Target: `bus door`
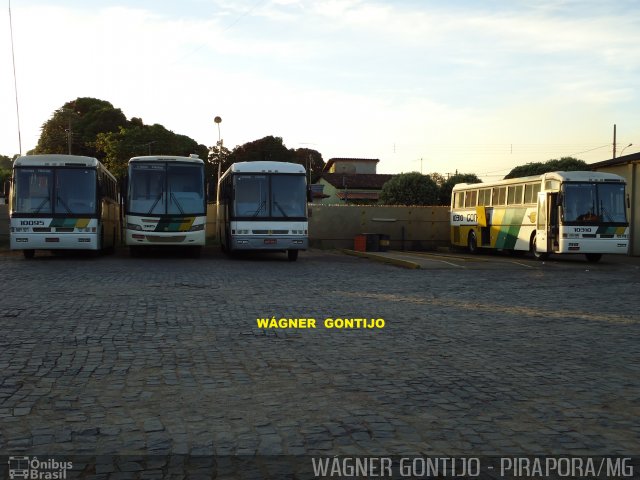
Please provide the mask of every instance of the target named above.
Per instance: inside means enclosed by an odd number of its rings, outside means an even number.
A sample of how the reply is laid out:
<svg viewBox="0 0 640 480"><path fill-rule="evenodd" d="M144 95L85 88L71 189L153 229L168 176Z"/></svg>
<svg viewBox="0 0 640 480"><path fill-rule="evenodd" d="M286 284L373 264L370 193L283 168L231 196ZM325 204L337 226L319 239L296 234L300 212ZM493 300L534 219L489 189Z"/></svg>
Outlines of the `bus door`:
<svg viewBox="0 0 640 480"><path fill-rule="evenodd" d="M559 192L548 193L547 201L548 205L548 216L549 222L548 239L548 243L552 251L559 251L559 217L560 219L558 202L559 198Z"/></svg>
<svg viewBox="0 0 640 480"><path fill-rule="evenodd" d="M537 252L549 252L548 243L550 225L548 221L548 209L547 192L539 192L537 206L535 248Z"/></svg>

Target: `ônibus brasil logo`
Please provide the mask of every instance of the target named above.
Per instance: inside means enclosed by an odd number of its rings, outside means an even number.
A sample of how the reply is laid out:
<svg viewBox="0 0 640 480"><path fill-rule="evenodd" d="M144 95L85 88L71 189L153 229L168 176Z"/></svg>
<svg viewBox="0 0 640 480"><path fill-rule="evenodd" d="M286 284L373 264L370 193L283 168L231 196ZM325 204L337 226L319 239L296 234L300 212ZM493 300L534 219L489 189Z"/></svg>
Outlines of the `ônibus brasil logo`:
<svg viewBox="0 0 640 480"><path fill-rule="evenodd" d="M45 460L40 460L36 457L31 458L27 456L10 456L8 460L9 470L9 479L16 479L51 480L62 480L67 478L67 471L73 468L72 462L59 461L49 458Z"/></svg>

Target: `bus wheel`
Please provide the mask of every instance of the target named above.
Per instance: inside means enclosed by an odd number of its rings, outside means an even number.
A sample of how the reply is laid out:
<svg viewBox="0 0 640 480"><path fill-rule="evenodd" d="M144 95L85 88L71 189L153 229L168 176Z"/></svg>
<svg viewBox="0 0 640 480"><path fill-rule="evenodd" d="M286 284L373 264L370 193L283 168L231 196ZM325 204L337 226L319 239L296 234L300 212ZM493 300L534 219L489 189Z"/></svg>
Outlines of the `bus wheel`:
<svg viewBox="0 0 640 480"><path fill-rule="evenodd" d="M602 254L594 253L587 253L585 255L588 261L594 263L598 262L602 257Z"/></svg>
<svg viewBox="0 0 640 480"><path fill-rule="evenodd" d="M27 249L22 251L25 259L30 259L34 258L35 254L35 250L31 249Z"/></svg>
<svg viewBox="0 0 640 480"><path fill-rule="evenodd" d="M536 234L532 235L531 244L531 250L536 260L544 260L548 259L550 253L546 252L540 252L537 250L536 243Z"/></svg>
<svg viewBox="0 0 640 480"><path fill-rule="evenodd" d="M470 231L469 233L468 240L468 248L469 252L473 254L477 254L479 250L478 247L477 242L476 235L474 231Z"/></svg>
<svg viewBox="0 0 640 480"><path fill-rule="evenodd" d="M296 261L298 257L299 250L288 250L287 252L288 260L291 261Z"/></svg>
<svg viewBox="0 0 640 480"><path fill-rule="evenodd" d="M129 249L129 253L131 257L136 258L141 256L141 247L137 246L130 246Z"/></svg>

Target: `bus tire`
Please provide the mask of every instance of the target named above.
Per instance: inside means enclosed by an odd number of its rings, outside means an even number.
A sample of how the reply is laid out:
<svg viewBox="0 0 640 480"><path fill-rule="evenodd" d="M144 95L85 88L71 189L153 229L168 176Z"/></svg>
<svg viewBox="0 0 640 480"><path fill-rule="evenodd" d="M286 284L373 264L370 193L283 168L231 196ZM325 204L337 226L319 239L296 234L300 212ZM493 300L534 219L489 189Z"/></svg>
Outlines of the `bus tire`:
<svg viewBox="0 0 640 480"><path fill-rule="evenodd" d="M535 232L532 236L531 241L531 250L535 259L540 260L545 260L549 258L549 253L547 252L540 252L537 250L536 243L536 236Z"/></svg>
<svg viewBox="0 0 640 480"><path fill-rule="evenodd" d="M596 253L589 253L585 254L587 261L594 263L598 262L602 257L602 254Z"/></svg>
<svg viewBox="0 0 640 480"><path fill-rule="evenodd" d="M137 246L130 246L129 249L129 253L130 257L135 258L137 258L141 256L141 247Z"/></svg>
<svg viewBox="0 0 640 480"><path fill-rule="evenodd" d="M477 244L477 240L475 232L472 229L469 233L468 238L468 249L469 253L473 254L477 254L479 251L478 245Z"/></svg>
<svg viewBox="0 0 640 480"><path fill-rule="evenodd" d="M31 249L27 249L23 250L24 259L33 259L35 255L35 250Z"/></svg>
<svg viewBox="0 0 640 480"><path fill-rule="evenodd" d="M287 250L287 256L289 261L296 261L298 257L299 250L291 249L289 250Z"/></svg>

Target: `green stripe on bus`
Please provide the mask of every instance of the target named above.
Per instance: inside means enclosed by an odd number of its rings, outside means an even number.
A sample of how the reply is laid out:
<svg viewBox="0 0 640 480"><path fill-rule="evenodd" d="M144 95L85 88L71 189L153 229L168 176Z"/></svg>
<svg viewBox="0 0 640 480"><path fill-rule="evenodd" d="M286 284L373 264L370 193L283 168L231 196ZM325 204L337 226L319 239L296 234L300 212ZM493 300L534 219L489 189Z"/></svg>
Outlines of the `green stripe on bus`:
<svg viewBox="0 0 640 480"><path fill-rule="evenodd" d="M507 210L502 221L504 225L500 229L496 243L496 248L501 249L514 249L518 238L519 232L527 209L519 208L517 209L511 209Z"/></svg>
<svg viewBox="0 0 640 480"><path fill-rule="evenodd" d="M87 219L73 218L54 218L51 223L49 227L68 228L75 228L78 223L79 222L83 221L87 222Z"/></svg>

